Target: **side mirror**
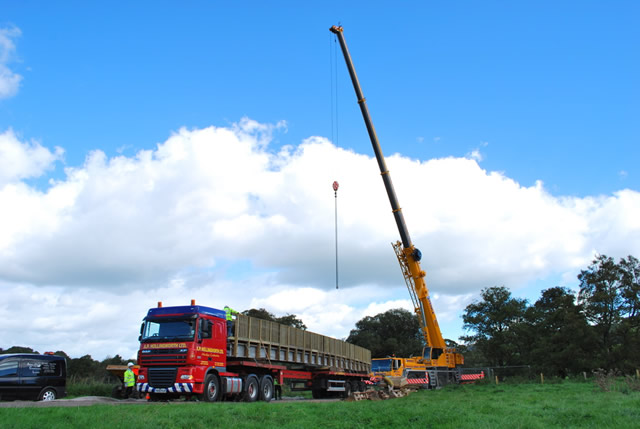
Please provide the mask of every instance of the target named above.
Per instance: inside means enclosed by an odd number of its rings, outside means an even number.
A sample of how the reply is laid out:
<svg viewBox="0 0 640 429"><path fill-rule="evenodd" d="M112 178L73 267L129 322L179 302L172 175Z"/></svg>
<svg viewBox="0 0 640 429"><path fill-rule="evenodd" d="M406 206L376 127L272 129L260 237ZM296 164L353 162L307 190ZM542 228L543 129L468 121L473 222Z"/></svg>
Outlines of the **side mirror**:
<svg viewBox="0 0 640 429"><path fill-rule="evenodd" d="M204 319L200 319L199 321L199 325L198 340L201 341L207 338L211 338L212 330L212 322L208 320Z"/></svg>

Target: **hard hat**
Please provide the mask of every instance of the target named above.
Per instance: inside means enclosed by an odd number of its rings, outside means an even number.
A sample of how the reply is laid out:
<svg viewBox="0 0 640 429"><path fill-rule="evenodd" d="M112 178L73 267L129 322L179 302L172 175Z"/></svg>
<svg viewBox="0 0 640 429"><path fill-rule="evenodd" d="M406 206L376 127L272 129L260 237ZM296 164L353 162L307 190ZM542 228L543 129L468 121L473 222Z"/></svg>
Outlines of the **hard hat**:
<svg viewBox="0 0 640 429"><path fill-rule="evenodd" d="M135 365L131 362L129 362L128 365L128 367L131 367Z"/></svg>

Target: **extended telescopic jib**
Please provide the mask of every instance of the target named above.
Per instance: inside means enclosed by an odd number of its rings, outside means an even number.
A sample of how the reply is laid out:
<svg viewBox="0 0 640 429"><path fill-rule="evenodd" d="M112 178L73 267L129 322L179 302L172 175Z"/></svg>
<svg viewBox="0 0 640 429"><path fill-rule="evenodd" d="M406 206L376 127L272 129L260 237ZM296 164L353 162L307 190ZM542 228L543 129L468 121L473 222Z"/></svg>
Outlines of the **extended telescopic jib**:
<svg viewBox="0 0 640 429"><path fill-rule="evenodd" d="M399 206L390 175L386 165L374 127L369 114L365 98L362 92L346 43L341 26L331 26L330 31L336 35L339 41L365 123L379 167L384 184L391 206L404 249L396 252L398 256L405 278L414 302L415 310L421 319L423 333L426 343L431 349L431 356L436 359L446 347L444 339L441 333L428 295L428 291L424 279L425 275L420 266L421 252L413 246L404 218L402 211Z"/></svg>

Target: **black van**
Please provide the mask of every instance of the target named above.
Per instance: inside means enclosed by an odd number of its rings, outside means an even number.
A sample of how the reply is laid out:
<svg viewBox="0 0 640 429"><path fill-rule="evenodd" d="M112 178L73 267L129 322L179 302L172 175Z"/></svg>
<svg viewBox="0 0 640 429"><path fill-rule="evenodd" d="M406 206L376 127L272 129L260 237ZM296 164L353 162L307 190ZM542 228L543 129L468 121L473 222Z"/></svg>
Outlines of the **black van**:
<svg viewBox="0 0 640 429"><path fill-rule="evenodd" d="M38 400L52 400L66 396L66 361L64 357L46 354L42 355L36 354L6 354L0 356L0 400L13 400L17 399Z"/></svg>

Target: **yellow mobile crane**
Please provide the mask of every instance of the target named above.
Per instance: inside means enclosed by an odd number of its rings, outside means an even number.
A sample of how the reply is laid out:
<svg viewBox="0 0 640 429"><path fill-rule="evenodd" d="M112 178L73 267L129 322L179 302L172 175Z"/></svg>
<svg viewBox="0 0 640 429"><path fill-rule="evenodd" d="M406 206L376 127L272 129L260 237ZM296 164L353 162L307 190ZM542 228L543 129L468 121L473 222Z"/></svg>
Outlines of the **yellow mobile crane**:
<svg viewBox="0 0 640 429"><path fill-rule="evenodd" d="M338 38L372 145L402 242L392 243L414 306L414 310L420 321L422 333L426 346L421 357L403 358L372 359L372 370L377 367L381 375L405 376L411 379L411 374L427 373L429 386L436 387L444 384L460 382L462 369L458 367L464 363L463 357L452 348L448 348L442 335L430 300L425 278L425 273L420 267L421 253L413 244L407 229L402 211L399 206L390 175L372 122L368 110L345 40L342 26L333 26L329 29Z"/></svg>

